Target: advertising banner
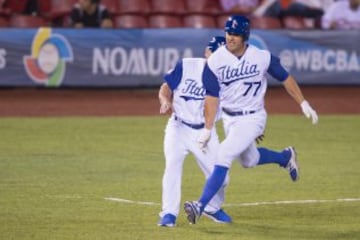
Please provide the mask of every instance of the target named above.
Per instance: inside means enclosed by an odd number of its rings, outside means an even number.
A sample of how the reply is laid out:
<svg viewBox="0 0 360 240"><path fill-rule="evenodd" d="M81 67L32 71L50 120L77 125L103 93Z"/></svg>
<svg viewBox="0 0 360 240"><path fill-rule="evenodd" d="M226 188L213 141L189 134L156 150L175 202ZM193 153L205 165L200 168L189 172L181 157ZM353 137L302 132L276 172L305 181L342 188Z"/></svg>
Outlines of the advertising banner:
<svg viewBox="0 0 360 240"><path fill-rule="evenodd" d="M212 36L225 34L221 29L139 29L135 30L80 29L43 28L37 29L14 29L9 28L0 30L0 86L77 87L146 87L159 86L163 81L162 76L180 59L184 57L203 57L205 47ZM251 32L250 43L260 48L269 50L275 55L279 56L283 65L297 80L301 84L312 84L316 85L333 84L360 84L360 33L355 31L294 31L278 30L274 31L255 30ZM275 80L270 79L270 85L278 84Z"/></svg>

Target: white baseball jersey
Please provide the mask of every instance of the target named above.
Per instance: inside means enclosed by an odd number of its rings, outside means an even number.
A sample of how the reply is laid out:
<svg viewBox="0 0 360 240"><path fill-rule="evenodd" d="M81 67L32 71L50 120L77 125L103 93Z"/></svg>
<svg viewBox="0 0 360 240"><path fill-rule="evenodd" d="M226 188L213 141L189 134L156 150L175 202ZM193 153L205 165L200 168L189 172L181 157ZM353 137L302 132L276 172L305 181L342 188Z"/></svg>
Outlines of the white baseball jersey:
<svg viewBox="0 0 360 240"><path fill-rule="evenodd" d="M261 110L264 106L263 100L267 85L267 81L264 75L268 68L270 61L270 53L264 50L260 50L253 46L249 46L244 55L239 59L228 51L225 47L221 47L214 53L214 57L209 59L208 64L209 68L215 73L221 86L220 97L221 107L232 111L251 110Z"/></svg>
<svg viewBox="0 0 360 240"><path fill-rule="evenodd" d="M205 58L184 58L181 63L176 66L173 73L166 76L165 78L168 84L173 92L173 107L175 115L182 120L192 124L199 124L204 123L204 115L202 110L204 106L205 89L203 87L202 78L202 71L204 67L205 63ZM181 71L181 78L180 80L177 74L176 71Z"/></svg>
<svg viewBox="0 0 360 240"><path fill-rule="evenodd" d="M267 116L264 107L264 98L267 86L266 72L280 81L286 80L289 74L281 65L279 58L272 55L269 51L260 49L248 44L246 50L242 56L238 57L227 50L226 46L221 47L209 57L204 69L203 78L203 82L207 95L219 97L221 109L223 107L223 120L226 139L221 143L216 164L222 166L229 167L234 159L240 160L243 166L250 167L256 165L259 157L255 142L256 137L262 134L264 130Z"/></svg>
<svg viewBox="0 0 360 240"><path fill-rule="evenodd" d="M208 94L220 98L221 107L234 112L239 111L258 111L264 108L264 98L267 87L266 73L269 73L276 78L281 81L285 80L289 74L282 69L278 69L283 67L281 67L279 59L271 55L269 51L260 49L252 45L248 45L244 55L238 58L227 50L225 46L220 47L216 52L212 54L208 60L207 66L204 72L204 82Z"/></svg>

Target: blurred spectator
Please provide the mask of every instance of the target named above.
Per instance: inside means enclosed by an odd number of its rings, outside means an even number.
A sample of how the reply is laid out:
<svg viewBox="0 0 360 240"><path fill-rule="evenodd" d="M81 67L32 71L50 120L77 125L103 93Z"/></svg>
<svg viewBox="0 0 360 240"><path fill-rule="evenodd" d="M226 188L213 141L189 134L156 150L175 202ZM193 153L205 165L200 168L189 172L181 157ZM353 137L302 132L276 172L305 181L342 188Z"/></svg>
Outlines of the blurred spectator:
<svg viewBox="0 0 360 240"><path fill-rule="evenodd" d="M239 13L245 15L251 15L261 4L265 0L222 0L220 1L223 11L228 12L235 13Z"/></svg>
<svg viewBox="0 0 360 240"><path fill-rule="evenodd" d="M220 0L221 4L224 11L229 12L234 12L246 15L260 16L264 16L280 18L288 16L294 16L308 18L312 18L316 19L321 17L324 13L323 9L330 5L334 0Z"/></svg>
<svg viewBox="0 0 360 240"><path fill-rule="evenodd" d="M28 0L24 11L24 14L31 15L35 16L38 15L38 5L37 0Z"/></svg>
<svg viewBox="0 0 360 240"><path fill-rule="evenodd" d="M272 3L263 15L282 18L283 17L290 16L294 16L308 18L315 18L313 19L320 18L323 14L322 5L321 0L276 0L278 1L273 1L273 5Z"/></svg>
<svg viewBox="0 0 360 240"><path fill-rule="evenodd" d="M73 9L71 13L71 17L72 25L77 28L89 27L93 27L112 28L113 24L110 15L108 11L104 5L100 4L100 0L79 0L78 4L75 4Z"/></svg>
<svg viewBox="0 0 360 240"><path fill-rule="evenodd" d="M326 10L327 12L327 9L336 1L340 1L338 0L319 0L321 9L324 11L324 14Z"/></svg>
<svg viewBox="0 0 360 240"><path fill-rule="evenodd" d="M327 10L324 15L322 19L322 29L355 29L360 30L360 0L344 0L342 1L338 1L333 3Z"/></svg>
<svg viewBox="0 0 360 240"><path fill-rule="evenodd" d="M5 0L0 0L0 17L3 16L7 16L9 13L9 9L6 8L5 4Z"/></svg>

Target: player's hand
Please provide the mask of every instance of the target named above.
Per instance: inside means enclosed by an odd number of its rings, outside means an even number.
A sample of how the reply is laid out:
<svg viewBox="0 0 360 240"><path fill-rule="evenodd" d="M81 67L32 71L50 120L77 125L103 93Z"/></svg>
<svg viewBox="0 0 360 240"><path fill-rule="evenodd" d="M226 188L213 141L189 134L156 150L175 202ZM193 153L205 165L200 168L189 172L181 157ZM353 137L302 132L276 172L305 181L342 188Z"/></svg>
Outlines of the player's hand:
<svg viewBox="0 0 360 240"><path fill-rule="evenodd" d="M207 145L210 139L211 135L211 130L210 130L206 128L204 128L200 134L198 141L200 149L202 150L202 152L206 153L207 147Z"/></svg>
<svg viewBox="0 0 360 240"><path fill-rule="evenodd" d="M305 99L301 104L301 107L304 114L307 118L311 118L313 124L316 124L318 121L318 116L316 112Z"/></svg>
<svg viewBox="0 0 360 240"><path fill-rule="evenodd" d="M160 110L160 114L165 114L169 112L171 108L171 103L169 102L163 102L162 104L161 102Z"/></svg>

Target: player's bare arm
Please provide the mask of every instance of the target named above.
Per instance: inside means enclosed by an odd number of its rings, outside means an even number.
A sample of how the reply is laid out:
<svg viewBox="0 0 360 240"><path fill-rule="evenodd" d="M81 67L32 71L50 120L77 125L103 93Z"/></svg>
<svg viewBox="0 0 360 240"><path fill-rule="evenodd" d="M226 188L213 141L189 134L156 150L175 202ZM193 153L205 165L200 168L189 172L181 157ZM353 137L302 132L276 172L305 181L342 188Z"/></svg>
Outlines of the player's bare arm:
<svg viewBox="0 0 360 240"><path fill-rule="evenodd" d="M212 97L214 96L207 95L205 98L205 104L204 108L205 108L204 112L205 118L205 128L209 130L211 130L214 126L215 120L217 113L219 103L219 99L216 97Z"/></svg>
<svg viewBox="0 0 360 240"><path fill-rule="evenodd" d="M163 83L160 87L159 94L158 94L160 105L160 114L164 114L168 113L171 109L172 92L170 88L167 83Z"/></svg>
<svg viewBox="0 0 360 240"><path fill-rule="evenodd" d="M284 82L284 86L287 91L290 95L299 105L305 100L301 90L294 78L290 75L289 75L287 79Z"/></svg>
<svg viewBox="0 0 360 240"><path fill-rule="evenodd" d="M316 124L318 121L318 117L316 112L305 99L299 86L294 78L290 75L289 75L287 79L284 82L284 86L287 91L290 95L301 107L304 114L307 118L311 118L313 124Z"/></svg>
<svg viewBox="0 0 360 240"><path fill-rule="evenodd" d="M205 99L204 108L205 126L200 135L198 141L200 149L204 152L206 152L207 147L207 143L209 142L211 136L211 132L214 126L215 121L217 113L219 101L218 97L210 96L211 95L206 95Z"/></svg>

